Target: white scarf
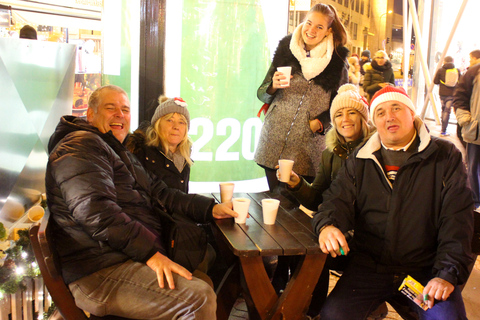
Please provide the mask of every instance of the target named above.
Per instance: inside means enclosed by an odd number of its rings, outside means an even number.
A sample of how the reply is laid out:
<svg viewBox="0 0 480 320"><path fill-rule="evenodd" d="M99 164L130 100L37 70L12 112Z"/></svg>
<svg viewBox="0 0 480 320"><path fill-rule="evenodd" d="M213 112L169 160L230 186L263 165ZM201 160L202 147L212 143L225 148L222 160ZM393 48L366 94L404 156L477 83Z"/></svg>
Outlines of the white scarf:
<svg viewBox="0 0 480 320"><path fill-rule="evenodd" d="M334 49L333 36L332 32L326 37L310 51L310 57L306 57L305 44L302 37L302 28L304 23L300 23L294 31L290 43L290 49L292 53L299 62L301 66L302 72L305 78L309 80L319 75L327 66L330 63Z"/></svg>

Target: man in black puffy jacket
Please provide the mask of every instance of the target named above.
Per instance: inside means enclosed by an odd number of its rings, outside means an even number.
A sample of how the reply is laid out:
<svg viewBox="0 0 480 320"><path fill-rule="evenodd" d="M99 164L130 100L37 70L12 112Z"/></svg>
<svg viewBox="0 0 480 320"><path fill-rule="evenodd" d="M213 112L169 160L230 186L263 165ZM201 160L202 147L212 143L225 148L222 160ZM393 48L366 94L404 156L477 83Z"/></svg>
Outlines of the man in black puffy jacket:
<svg viewBox="0 0 480 320"><path fill-rule="evenodd" d="M467 319L459 285L467 281L474 259L471 249L473 230L473 201L471 192L466 183L466 175L460 151L448 140L430 136L421 119L415 115L415 107L403 88L387 86L373 96L370 108L371 118L378 131L347 160L328 190L323 193L324 200L313 220L313 226L319 237L319 243L322 251L333 256L348 254L350 258L348 266L327 299L321 312L321 319L364 319L382 302L393 298L406 300L422 319L448 320L453 319ZM428 310L420 308L399 293L398 289L408 274L424 286L419 303ZM353 238L348 244L343 233L355 229Z"/></svg>
<svg viewBox="0 0 480 320"><path fill-rule="evenodd" d="M63 275L79 307L97 316L112 315L137 319L215 319L216 301L215 293L207 283L195 277L185 268L169 259L161 233L166 231L159 218L162 213L174 213L185 214L195 221L204 222L217 218L228 218L236 215L229 205L215 203L213 199L168 188L162 181L153 181L137 160L122 144L129 132L130 124L130 105L126 92L115 86L104 86L91 94L86 120L70 116L63 116L49 142L49 159L47 167L46 182L48 205L52 215L56 245L60 258Z"/></svg>

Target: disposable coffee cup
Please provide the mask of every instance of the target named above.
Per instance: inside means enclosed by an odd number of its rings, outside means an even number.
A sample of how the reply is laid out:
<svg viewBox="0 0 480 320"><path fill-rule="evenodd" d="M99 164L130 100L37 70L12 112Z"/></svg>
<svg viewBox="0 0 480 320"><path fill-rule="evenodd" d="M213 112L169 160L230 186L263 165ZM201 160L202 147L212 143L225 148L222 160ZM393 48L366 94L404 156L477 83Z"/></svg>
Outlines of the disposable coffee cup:
<svg viewBox="0 0 480 320"><path fill-rule="evenodd" d="M283 182L287 183L290 179L290 174L291 174L294 162L293 160L281 159L279 161L280 181Z"/></svg>
<svg viewBox="0 0 480 320"><path fill-rule="evenodd" d="M263 220L264 224L268 225L272 225L275 224L276 218L278 211L280 201L275 199L263 199L262 202Z"/></svg>
<svg viewBox="0 0 480 320"><path fill-rule="evenodd" d="M234 187L234 183L229 183L225 182L219 184L220 189L220 193L221 201L222 203L231 201L233 196Z"/></svg>
<svg viewBox="0 0 480 320"><path fill-rule="evenodd" d="M286 87L290 86L291 66L285 66L283 67L277 67L277 71L282 73L282 74L287 78L281 81L286 81L288 82L281 85L282 87Z"/></svg>
<svg viewBox="0 0 480 320"><path fill-rule="evenodd" d="M28 219L32 222L37 222L41 220L45 213L43 207L39 206L33 206L28 212Z"/></svg>
<svg viewBox="0 0 480 320"><path fill-rule="evenodd" d="M233 204L233 210L238 213L238 217L235 218L235 222L239 224L245 224L247 219L248 211L250 203L250 199L244 198L235 198L232 200Z"/></svg>

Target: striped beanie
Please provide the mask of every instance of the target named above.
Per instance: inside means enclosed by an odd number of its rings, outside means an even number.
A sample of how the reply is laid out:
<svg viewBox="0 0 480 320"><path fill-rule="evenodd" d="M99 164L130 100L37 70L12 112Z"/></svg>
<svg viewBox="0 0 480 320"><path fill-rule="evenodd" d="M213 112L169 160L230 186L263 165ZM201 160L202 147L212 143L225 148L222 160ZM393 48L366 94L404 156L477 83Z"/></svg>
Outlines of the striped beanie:
<svg viewBox="0 0 480 320"><path fill-rule="evenodd" d="M403 103L415 113L417 113L412 101L406 92L402 87L386 86L380 90L375 93L371 100L370 109L370 117L375 125L374 116L376 107L382 103L390 101L397 101Z"/></svg>

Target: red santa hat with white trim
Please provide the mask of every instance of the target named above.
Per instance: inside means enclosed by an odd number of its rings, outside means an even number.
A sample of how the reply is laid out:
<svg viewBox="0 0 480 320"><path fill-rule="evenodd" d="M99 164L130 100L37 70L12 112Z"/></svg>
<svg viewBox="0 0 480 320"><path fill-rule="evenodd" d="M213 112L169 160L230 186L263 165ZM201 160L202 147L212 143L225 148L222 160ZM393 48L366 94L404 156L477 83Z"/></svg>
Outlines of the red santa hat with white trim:
<svg viewBox="0 0 480 320"><path fill-rule="evenodd" d="M412 101L406 92L402 87L386 86L380 90L375 93L371 100L370 109L370 118L375 125L375 117L374 119L375 110L380 104L389 101L398 101L404 104L414 112L415 115L416 109Z"/></svg>

